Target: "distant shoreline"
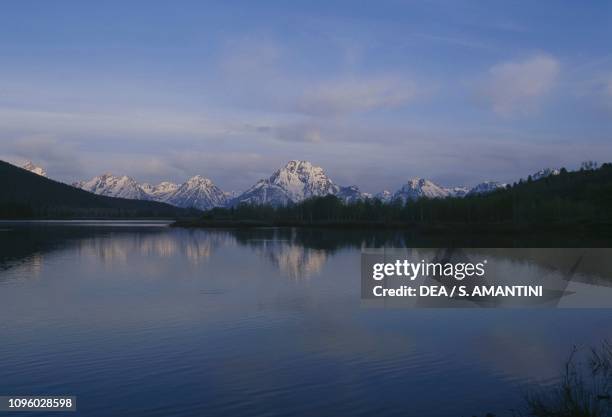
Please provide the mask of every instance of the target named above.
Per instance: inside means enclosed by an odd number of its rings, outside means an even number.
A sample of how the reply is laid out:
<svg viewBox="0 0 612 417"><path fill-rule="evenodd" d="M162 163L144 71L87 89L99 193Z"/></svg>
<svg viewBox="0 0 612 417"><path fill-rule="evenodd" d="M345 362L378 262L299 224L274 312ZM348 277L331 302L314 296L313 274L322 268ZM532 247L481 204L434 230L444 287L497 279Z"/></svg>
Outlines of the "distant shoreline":
<svg viewBox="0 0 612 417"><path fill-rule="evenodd" d="M190 219L188 220L178 220L171 224L172 227L195 228L209 228L213 229L224 228L236 228L240 229L270 227L287 227L321 229L407 230L416 232L429 233L511 233L523 234L533 232L560 233L574 233L601 234L612 237L612 223L544 223L540 224L524 223L439 223L433 224L386 222L337 222L331 221L309 222L265 221L247 220L216 220Z"/></svg>

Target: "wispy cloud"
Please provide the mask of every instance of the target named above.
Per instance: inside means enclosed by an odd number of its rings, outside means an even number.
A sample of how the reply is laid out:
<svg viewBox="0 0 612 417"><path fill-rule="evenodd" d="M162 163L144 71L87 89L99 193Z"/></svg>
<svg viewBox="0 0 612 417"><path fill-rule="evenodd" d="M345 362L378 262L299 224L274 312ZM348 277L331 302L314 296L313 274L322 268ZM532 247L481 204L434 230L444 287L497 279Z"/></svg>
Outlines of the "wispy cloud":
<svg viewBox="0 0 612 417"><path fill-rule="evenodd" d="M8 161L17 165L22 165L27 161L31 161L44 167L52 178L73 178L83 174L84 171L83 162L75 148L70 144L65 141L61 141L53 136L47 135L32 135L14 138L0 137L3 147L0 159Z"/></svg>
<svg viewBox="0 0 612 417"><path fill-rule="evenodd" d="M538 55L524 60L503 62L490 68L479 88L480 95L490 104L495 112L501 115L511 115L531 110L538 104L540 99L551 91L557 79L560 69L560 64L554 57L547 55Z"/></svg>
<svg viewBox="0 0 612 417"><path fill-rule="evenodd" d="M416 33L412 35L417 38L438 43L467 48L474 49L492 50L493 46L489 43L481 40L477 40L469 38L463 36L453 35L446 35L423 33Z"/></svg>
<svg viewBox="0 0 612 417"><path fill-rule="evenodd" d="M308 71L295 70L296 62L304 59L280 43L264 38L252 38L227 41L226 48L220 58L220 71L230 97L238 105L276 113L292 113L308 117L323 118L337 117L380 109L396 108L404 105L427 93L422 81L418 83L410 77L396 72L378 73L353 71L341 68L331 68L315 73ZM335 49L338 54L346 53L347 46L343 44Z"/></svg>
<svg viewBox="0 0 612 417"><path fill-rule="evenodd" d="M114 135L128 135L132 138L136 138L140 135L151 137L160 135L209 136L231 134L235 126L230 122L214 121L200 114L190 114L143 108L137 109L133 108L117 109L112 112L86 112L75 110L60 111L6 108L0 107L0 128L4 131L24 131L36 134L52 132L56 135L79 135L83 136Z"/></svg>
<svg viewBox="0 0 612 417"><path fill-rule="evenodd" d="M282 141L295 142L320 143L325 139L324 133L318 125L313 123L302 122L300 123L281 125L270 129L275 139Z"/></svg>
<svg viewBox="0 0 612 417"><path fill-rule="evenodd" d="M297 110L305 114L325 117L372 110L398 107L406 104L416 98L419 93L415 83L409 80L393 76L388 77L352 78L324 82L304 92L297 100L295 104Z"/></svg>

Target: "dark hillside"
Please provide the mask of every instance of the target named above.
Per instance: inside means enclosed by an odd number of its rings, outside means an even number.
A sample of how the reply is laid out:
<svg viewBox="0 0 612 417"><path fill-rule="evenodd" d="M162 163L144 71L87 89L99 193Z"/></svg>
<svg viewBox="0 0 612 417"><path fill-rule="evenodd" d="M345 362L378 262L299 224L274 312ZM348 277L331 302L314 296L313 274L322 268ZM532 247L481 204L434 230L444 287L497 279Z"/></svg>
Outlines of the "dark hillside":
<svg viewBox="0 0 612 417"><path fill-rule="evenodd" d="M195 213L191 210L177 208L164 203L123 199L99 196L35 174L0 160L0 218L31 218L114 217L180 217Z"/></svg>

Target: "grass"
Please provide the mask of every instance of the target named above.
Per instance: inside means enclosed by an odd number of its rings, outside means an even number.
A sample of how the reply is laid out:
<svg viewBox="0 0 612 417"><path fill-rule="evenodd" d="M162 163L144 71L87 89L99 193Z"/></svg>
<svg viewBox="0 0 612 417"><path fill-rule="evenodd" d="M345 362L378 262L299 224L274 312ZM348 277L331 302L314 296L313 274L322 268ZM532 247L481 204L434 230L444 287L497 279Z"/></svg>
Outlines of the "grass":
<svg viewBox="0 0 612 417"><path fill-rule="evenodd" d="M583 355L575 346L565 364L562 377L558 384L549 390L531 393L526 399L527 408L526 415L534 417L612 417L612 403L611 399L612 387L612 344L606 340L600 347L590 349L587 355Z"/></svg>

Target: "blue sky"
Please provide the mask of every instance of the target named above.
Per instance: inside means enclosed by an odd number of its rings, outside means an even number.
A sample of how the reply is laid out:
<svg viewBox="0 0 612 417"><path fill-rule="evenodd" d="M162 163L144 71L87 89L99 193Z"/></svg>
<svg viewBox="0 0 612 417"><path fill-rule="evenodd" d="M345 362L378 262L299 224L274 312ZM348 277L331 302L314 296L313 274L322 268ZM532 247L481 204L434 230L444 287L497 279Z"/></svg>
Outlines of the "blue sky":
<svg viewBox="0 0 612 417"><path fill-rule="evenodd" d="M412 176L426 177L448 185L471 185L485 179L510 181L546 166L576 167L582 160L612 161L612 2L515 1L291 1L226 2L186 1L103 1L23 1L3 2L0 26L0 158L16 162L28 159L45 166L52 177L70 182L106 172L131 175L140 181L181 180L196 174L206 175L225 190L242 190L291 159L307 159L325 168L332 179L341 184L356 184L366 191L395 189Z"/></svg>

